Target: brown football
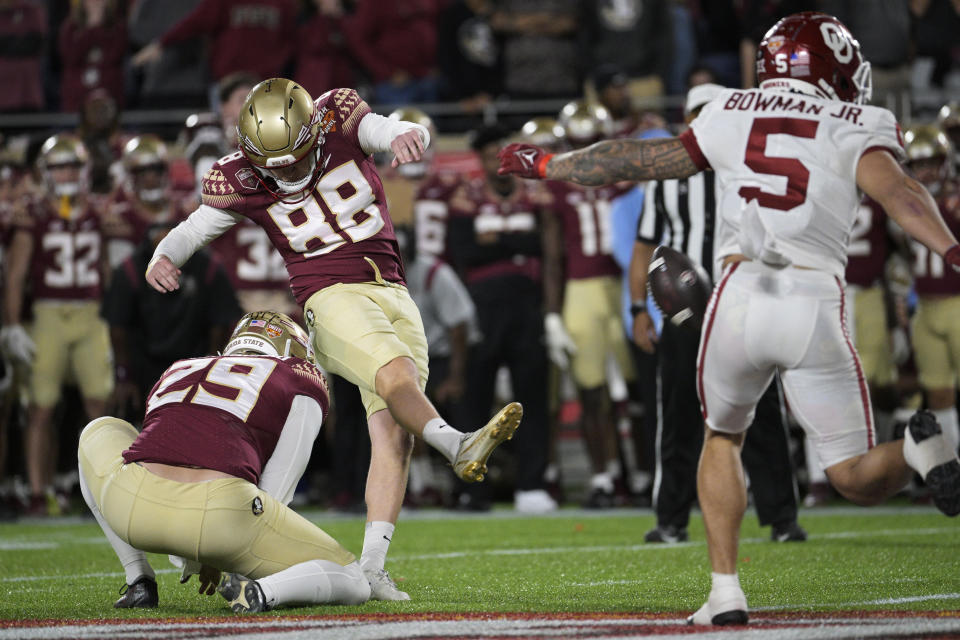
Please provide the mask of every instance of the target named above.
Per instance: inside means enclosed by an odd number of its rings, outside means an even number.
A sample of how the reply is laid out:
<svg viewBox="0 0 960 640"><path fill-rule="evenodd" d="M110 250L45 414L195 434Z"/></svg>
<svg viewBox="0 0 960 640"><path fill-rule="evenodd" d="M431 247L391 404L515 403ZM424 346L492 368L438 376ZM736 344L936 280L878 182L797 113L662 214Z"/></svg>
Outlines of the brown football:
<svg viewBox="0 0 960 640"><path fill-rule="evenodd" d="M648 269L648 286L653 299L665 318L670 320L675 326L683 326L698 330L701 325L712 290L712 284L705 270L684 254L661 244L654 251Z"/></svg>

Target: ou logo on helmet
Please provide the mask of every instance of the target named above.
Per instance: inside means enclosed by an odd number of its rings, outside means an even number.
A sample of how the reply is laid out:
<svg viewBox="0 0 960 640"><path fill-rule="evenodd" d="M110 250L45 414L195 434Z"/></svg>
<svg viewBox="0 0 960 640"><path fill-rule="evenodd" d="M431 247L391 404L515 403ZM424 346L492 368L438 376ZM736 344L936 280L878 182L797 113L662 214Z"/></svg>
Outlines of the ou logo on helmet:
<svg viewBox="0 0 960 640"><path fill-rule="evenodd" d="M826 46L832 50L836 58L841 64L845 64L851 61L854 52L853 47L849 39L846 35L836 24L825 22L820 25L821 33Z"/></svg>

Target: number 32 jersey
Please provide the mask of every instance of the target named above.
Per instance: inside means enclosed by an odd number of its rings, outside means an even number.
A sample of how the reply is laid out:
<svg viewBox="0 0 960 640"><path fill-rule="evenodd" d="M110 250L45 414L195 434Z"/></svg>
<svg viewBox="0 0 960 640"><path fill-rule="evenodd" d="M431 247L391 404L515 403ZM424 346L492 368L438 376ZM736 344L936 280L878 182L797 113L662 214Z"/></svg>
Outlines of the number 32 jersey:
<svg viewBox="0 0 960 640"><path fill-rule="evenodd" d="M217 470L257 484L265 464L272 454L286 424L308 421L319 426L329 407L327 385L322 375L314 365L298 358L266 356L221 356L180 360L171 365L152 389L148 399L143 431L123 454L125 462L147 461Z"/></svg>
<svg viewBox="0 0 960 640"><path fill-rule="evenodd" d="M722 194L717 217L718 259L741 252L751 258L819 269L843 279L847 258L847 247L861 197L856 182L856 168L863 154L882 149L902 161L903 149L899 128L892 113L886 109L818 98L796 93L757 90L726 90L708 104L680 138L699 169L714 168Z"/></svg>
<svg viewBox="0 0 960 640"><path fill-rule="evenodd" d="M249 162L238 152L222 158L207 172L202 181L202 204L248 218L265 229L272 242L284 259L294 295L301 306L316 291L336 283L366 282L374 280L376 274L364 257L374 261L384 281L403 283L403 270L392 222L389 215L381 182L372 157L362 150L358 136L359 123L371 110L353 89L334 89L314 101L320 113L322 142L320 159L321 176L314 190L305 198L298 194L288 202L277 199L264 188Z"/></svg>

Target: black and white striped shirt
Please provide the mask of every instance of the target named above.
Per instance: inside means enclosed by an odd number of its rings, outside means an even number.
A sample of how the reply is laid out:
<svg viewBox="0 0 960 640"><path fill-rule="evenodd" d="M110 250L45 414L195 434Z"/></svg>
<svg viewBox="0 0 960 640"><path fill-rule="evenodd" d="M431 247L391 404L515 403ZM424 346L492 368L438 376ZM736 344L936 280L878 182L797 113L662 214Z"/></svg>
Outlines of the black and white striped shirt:
<svg viewBox="0 0 960 640"><path fill-rule="evenodd" d="M637 227L637 240L651 244L663 244L683 253L704 267L716 282L718 270L714 263L717 193L714 172L707 170L686 178L650 182L646 185L644 206Z"/></svg>

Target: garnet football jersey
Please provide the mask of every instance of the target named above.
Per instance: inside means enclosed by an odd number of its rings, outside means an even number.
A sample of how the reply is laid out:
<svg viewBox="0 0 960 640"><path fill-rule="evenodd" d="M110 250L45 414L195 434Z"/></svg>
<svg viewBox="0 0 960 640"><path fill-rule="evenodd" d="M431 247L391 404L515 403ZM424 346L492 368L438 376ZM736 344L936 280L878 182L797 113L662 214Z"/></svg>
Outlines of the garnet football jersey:
<svg viewBox="0 0 960 640"><path fill-rule="evenodd" d="M187 213L176 198L172 198L164 210L155 213L143 208L125 188L118 188L104 201L101 225L107 248L107 257L111 268L117 267L132 253L134 249L144 238L149 227L157 222L178 222L185 218Z"/></svg>
<svg viewBox="0 0 960 640"><path fill-rule="evenodd" d="M726 90L708 104L681 137L691 156L701 169L712 165L722 185L718 221L718 258L741 252L755 259L766 253L767 260L821 269L841 278L844 274L848 245L860 198L856 183L856 171L860 158L869 151L882 148L902 160L903 150L899 129L892 113L882 108L821 99L795 93L759 90Z"/></svg>
<svg viewBox="0 0 960 640"><path fill-rule="evenodd" d="M607 276L619 276L621 271L612 254L611 201L625 191L614 185L592 188L564 182L551 181L546 183L554 198L552 215L560 216L564 241L565 276L567 280Z"/></svg>
<svg viewBox="0 0 960 640"><path fill-rule="evenodd" d="M286 357L238 355L179 360L169 367L150 392L142 433L123 454L125 462L147 461L217 470L257 484L265 464L272 454L291 411L297 410L295 400L299 395L314 400L321 408L320 420L326 415L329 405L326 383L316 366L298 358Z"/></svg>
<svg viewBox="0 0 960 640"><path fill-rule="evenodd" d="M918 241L910 239L914 255L915 291L922 296L960 296L960 274L945 263L942 257ZM960 237L960 182L955 180L945 184L942 192L936 199L941 215L954 236Z"/></svg>
<svg viewBox="0 0 960 640"><path fill-rule="evenodd" d="M101 294L102 242L99 217L94 209L88 205L76 212L73 218L68 220L60 217L48 200L40 199L30 203L23 212L18 212L13 223L16 228L30 233L33 246L29 276L32 289L32 295L35 300L72 300L77 301L98 300Z"/></svg>
<svg viewBox="0 0 960 640"><path fill-rule="evenodd" d="M452 172L441 172L428 175L425 181L418 189L414 199L413 211L416 237L416 249L418 253L439 257L450 263L447 245L447 235L449 212L449 201L462 180L461 176Z"/></svg>
<svg viewBox="0 0 960 640"><path fill-rule="evenodd" d="M888 242L886 230L887 217L882 207L873 200L865 196L858 207L850 237L848 249L848 263L846 269L846 280L848 284L864 287L875 286L884 276L885 266L888 255Z"/></svg>
<svg viewBox="0 0 960 640"><path fill-rule="evenodd" d="M403 283L403 271L393 227L380 180L372 157L362 150L358 137L359 121L371 111L353 89L334 89L315 101L320 112L322 144L320 158L321 176L312 193L280 201L266 190L249 162L238 152L222 158L207 173L202 182L202 201L206 205L246 217L263 227L286 263L292 290L299 303L303 305L314 292L336 283L365 282L375 280L375 272L365 258L372 260L385 281Z"/></svg>
<svg viewBox="0 0 960 640"><path fill-rule="evenodd" d="M537 182L519 181L511 194L505 197L495 192L482 177L472 181L463 183L455 192L450 201L450 218L471 230L470 247L453 247L454 252L466 249L470 256L456 255L463 269L465 281L469 284L491 277L521 275L538 282L541 277L541 257L539 214L551 201ZM496 234L496 242L489 242L482 238Z"/></svg>
<svg viewBox="0 0 960 640"><path fill-rule="evenodd" d="M235 289L239 291L273 289L285 289L289 283L289 276L286 270L283 258L273 245L269 236L265 230L249 219L244 219L212 242L209 247L223 265Z"/></svg>

